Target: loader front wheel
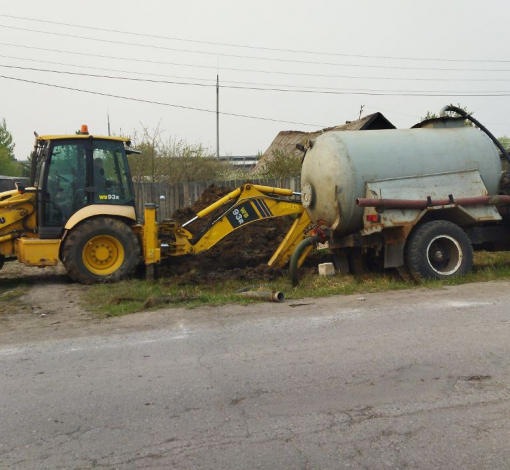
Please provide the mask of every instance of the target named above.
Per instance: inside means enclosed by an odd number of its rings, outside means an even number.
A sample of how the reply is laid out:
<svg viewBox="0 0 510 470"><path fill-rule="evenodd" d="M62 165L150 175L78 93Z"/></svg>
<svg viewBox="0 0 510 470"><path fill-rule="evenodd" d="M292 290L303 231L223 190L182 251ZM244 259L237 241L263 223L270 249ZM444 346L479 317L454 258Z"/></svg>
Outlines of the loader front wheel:
<svg viewBox="0 0 510 470"><path fill-rule="evenodd" d="M62 252L62 260L68 274L74 281L86 284L90 284L98 282L117 282L130 276L138 265L140 254L140 248L137 238L129 226L120 220L106 217L89 219L72 230L65 240Z"/></svg>

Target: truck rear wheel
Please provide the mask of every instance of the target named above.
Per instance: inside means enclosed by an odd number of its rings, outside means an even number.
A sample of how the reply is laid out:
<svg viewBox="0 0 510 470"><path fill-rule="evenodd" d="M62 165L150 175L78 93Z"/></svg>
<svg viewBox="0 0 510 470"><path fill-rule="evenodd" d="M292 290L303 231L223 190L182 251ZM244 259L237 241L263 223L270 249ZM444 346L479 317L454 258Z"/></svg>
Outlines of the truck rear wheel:
<svg viewBox="0 0 510 470"><path fill-rule="evenodd" d="M432 221L418 227L411 235L406 246L406 260L408 269L415 280L428 279L445 279L465 275L473 266L473 250L468 236L460 227L449 221Z"/></svg>
<svg viewBox="0 0 510 470"><path fill-rule="evenodd" d="M72 230L65 240L62 252L62 260L68 274L74 281L86 284L90 284L98 282L117 282L130 276L138 265L140 254L140 247L136 236L127 224L117 219L105 217L87 220Z"/></svg>

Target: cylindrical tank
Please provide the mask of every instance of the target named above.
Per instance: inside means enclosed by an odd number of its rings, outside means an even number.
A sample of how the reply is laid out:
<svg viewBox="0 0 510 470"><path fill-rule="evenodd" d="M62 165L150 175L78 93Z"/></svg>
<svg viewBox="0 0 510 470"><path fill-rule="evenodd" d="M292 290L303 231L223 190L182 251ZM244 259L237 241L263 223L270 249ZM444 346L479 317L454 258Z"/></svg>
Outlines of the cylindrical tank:
<svg viewBox="0 0 510 470"><path fill-rule="evenodd" d="M449 122L439 121L422 127L402 130L333 131L320 135L307 152L303 163L301 176L302 200L313 222L324 222L331 227L339 216L335 232L336 237L351 234L361 229L363 225L363 208L357 208L355 200L366 196L366 183L374 180L436 174L455 171L478 169L490 195L498 194L501 175L501 161L495 145L484 133L474 128L465 126L454 120ZM451 194L456 195L453 187Z"/></svg>

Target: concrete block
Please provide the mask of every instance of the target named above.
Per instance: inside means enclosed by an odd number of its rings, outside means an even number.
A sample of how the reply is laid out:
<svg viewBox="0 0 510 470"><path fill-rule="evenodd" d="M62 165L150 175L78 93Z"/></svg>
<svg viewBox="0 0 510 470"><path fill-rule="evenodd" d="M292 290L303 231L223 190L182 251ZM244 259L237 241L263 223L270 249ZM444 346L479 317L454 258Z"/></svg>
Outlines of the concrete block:
<svg viewBox="0 0 510 470"><path fill-rule="evenodd" d="M335 269L333 263L321 263L323 264L319 264L318 268L319 272L319 275L324 276L334 276L335 274Z"/></svg>

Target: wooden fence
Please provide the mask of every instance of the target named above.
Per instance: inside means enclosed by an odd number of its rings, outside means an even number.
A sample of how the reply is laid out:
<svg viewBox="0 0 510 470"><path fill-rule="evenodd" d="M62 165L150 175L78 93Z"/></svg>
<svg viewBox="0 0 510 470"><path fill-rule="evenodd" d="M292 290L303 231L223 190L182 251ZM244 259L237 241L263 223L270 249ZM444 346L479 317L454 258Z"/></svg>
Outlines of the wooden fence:
<svg viewBox="0 0 510 470"><path fill-rule="evenodd" d="M193 205L199 199L201 195L211 184L232 189L239 187L247 182L244 180L226 181L192 182L172 185L165 183L134 183L137 213L139 218L143 218L143 208L146 203L154 203L159 207L158 212L158 220L170 218L176 210ZM255 184L292 189L294 191L300 191L300 178L286 178L284 179L261 179L249 181Z"/></svg>
<svg viewBox="0 0 510 470"><path fill-rule="evenodd" d="M15 188L15 182L18 182L24 185L28 185L28 178L18 177L11 177L1 176L0 174L0 192L14 190Z"/></svg>

